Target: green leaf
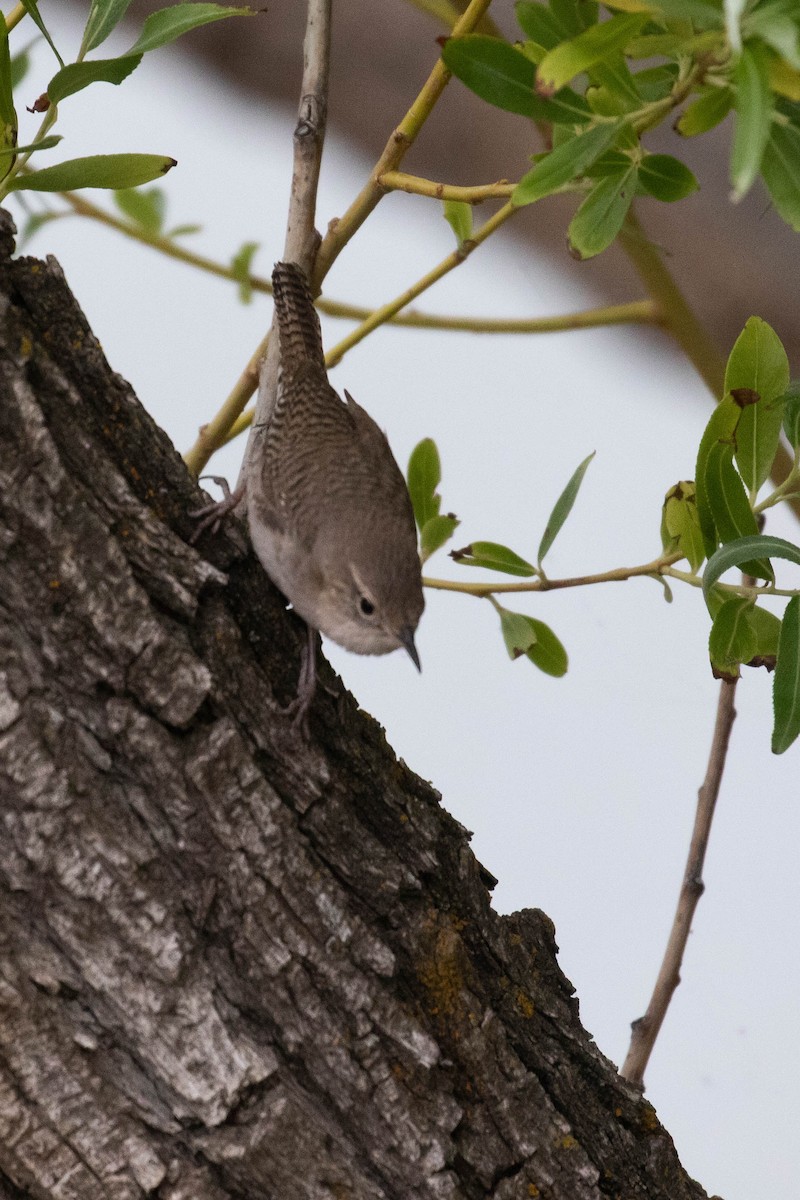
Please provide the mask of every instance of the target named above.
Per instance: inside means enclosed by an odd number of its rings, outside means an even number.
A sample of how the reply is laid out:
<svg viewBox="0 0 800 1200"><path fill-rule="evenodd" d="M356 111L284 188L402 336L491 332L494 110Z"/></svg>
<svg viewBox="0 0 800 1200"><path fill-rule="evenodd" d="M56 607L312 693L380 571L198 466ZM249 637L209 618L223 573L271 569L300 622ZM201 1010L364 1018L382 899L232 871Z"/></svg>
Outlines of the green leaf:
<svg viewBox="0 0 800 1200"><path fill-rule="evenodd" d="M152 13L145 19L141 35L127 53L132 54L141 54L170 43L191 30L214 21L236 16L253 16L255 12L247 8L230 7L209 3L181 3Z"/></svg>
<svg viewBox="0 0 800 1200"><path fill-rule="evenodd" d="M647 14L620 14L593 26L577 36L558 45L548 53L538 66L536 80L536 88L540 95L550 96L568 83L576 76L617 51L623 50L629 41L638 34L648 19Z"/></svg>
<svg viewBox="0 0 800 1200"><path fill-rule="evenodd" d="M512 195L512 203L519 206L531 203L555 191L579 175L613 143L621 126L621 122L608 122L591 127L557 146L542 158L519 182Z"/></svg>
<svg viewBox="0 0 800 1200"><path fill-rule="evenodd" d="M18 154L25 153L34 153L43 150L51 149L63 140L62 135L48 135L36 143L0 149L0 157L14 157Z"/></svg>
<svg viewBox="0 0 800 1200"><path fill-rule="evenodd" d="M796 450L800 447L800 381L791 383L783 397L783 427L791 446Z"/></svg>
<svg viewBox="0 0 800 1200"><path fill-rule="evenodd" d="M736 432L737 464L747 487L754 495L768 476L778 447L782 418L782 404L778 401L788 387L790 375L786 353L778 336L766 322L757 317L750 317L733 347L726 366L725 394L742 390L755 392L760 399L743 407Z"/></svg>
<svg viewBox="0 0 800 1200"><path fill-rule="evenodd" d="M63 66L64 62L51 37L40 15L38 8L37 0L21 0L23 6L35 23L45 38L61 66Z"/></svg>
<svg viewBox="0 0 800 1200"><path fill-rule="evenodd" d="M551 12L544 4L527 0L520 0L515 6L516 17L526 36L545 48L550 49L557 45L567 35Z"/></svg>
<svg viewBox="0 0 800 1200"><path fill-rule="evenodd" d="M30 46L11 57L10 72L12 91L16 89L25 77L30 69Z"/></svg>
<svg viewBox="0 0 800 1200"><path fill-rule="evenodd" d="M795 20L770 6L762 6L748 15L743 25L749 37L759 37L765 42L795 69L800 68L800 31ZM792 10L796 15L796 6Z"/></svg>
<svg viewBox="0 0 800 1200"><path fill-rule="evenodd" d="M595 96L599 90L603 95L603 100L598 108L596 97L593 101L587 91L587 98L595 111L607 111L609 116L638 110L641 106L642 96L622 54L614 53L593 65L588 72Z"/></svg>
<svg viewBox="0 0 800 1200"><path fill-rule="evenodd" d="M149 154L112 154L91 156L66 161L13 179L9 190L18 191L25 190L55 192L74 190L87 187L94 188L117 189L135 187L153 180L167 173L177 162L172 158Z"/></svg>
<svg viewBox="0 0 800 1200"><path fill-rule="evenodd" d="M29 214L17 240L17 250L20 251L42 226L52 221L61 219L67 215L65 212L46 211Z"/></svg>
<svg viewBox="0 0 800 1200"><path fill-rule="evenodd" d="M706 467L711 448L720 440L731 441L734 437L743 410L730 398L726 398L717 405L713 412L700 441L695 474L696 500L706 556L710 558L718 544L716 529L707 494L705 483Z"/></svg>
<svg viewBox="0 0 800 1200"><path fill-rule="evenodd" d="M554 16L565 36L572 37L598 21L598 4L589 0L549 0L550 6Z"/></svg>
<svg viewBox="0 0 800 1200"><path fill-rule="evenodd" d="M748 660L748 665L774 667L778 651L781 622L775 615L765 609L755 606L750 610L749 619L756 638L756 651L753 657L756 661Z"/></svg>
<svg viewBox="0 0 800 1200"><path fill-rule="evenodd" d="M800 232L800 129L795 125L782 126L773 124L761 167L764 179L775 207L782 218L795 232Z"/></svg>
<svg viewBox="0 0 800 1200"><path fill-rule="evenodd" d="M554 677L562 677L568 669L568 655L563 645L548 625L541 621L530 617L525 617L535 634L536 640L525 652L528 658L543 672Z"/></svg>
<svg viewBox="0 0 800 1200"><path fill-rule="evenodd" d="M520 577L528 577L538 574L535 567L504 545L486 541L476 541L461 550L451 552L451 557L460 564L485 568Z"/></svg>
<svg viewBox="0 0 800 1200"><path fill-rule="evenodd" d="M4 19L0 19L0 147L13 153L17 140L18 121L13 99L11 78L12 74L8 34ZM11 164L9 163L4 175L10 170Z"/></svg>
<svg viewBox="0 0 800 1200"><path fill-rule="evenodd" d="M64 67L51 79L48 85L47 94L51 102L57 104L65 98L78 92L95 82L107 82L118 85L134 71L141 61L142 54L125 56L107 60L99 60L71 64Z"/></svg>
<svg viewBox="0 0 800 1200"><path fill-rule="evenodd" d="M647 68L638 72L632 77L637 91L642 98L649 102L665 99L669 96L678 78L678 63L669 63L657 67Z"/></svg>
<svg viewBox="0 0 800 1200"><path fill-rule="evenodd" d="M733 466L734 446L730 443L718 442L711 446L708 456L704 480L709 504L720 542L725 543L758 533L757 520L750 506L741 478ZM756 577L774 581L774 575L768 560L750 560L743 565L743 570Z"/></svg>
<svg viewBox="0 0 800 1200"><path fill-rule="evenodd" d="M664 18L690 21L696 29L722 28L724 21L721 5L713 0L657 0L657 6Z"/></svg>
<svg viewBox="0 0 800 1200"><path fill-rule="evenodd" d="M535 644L536 634L528 618L522 614L514 613L500 607L501 628L507 651L511 659L515 660L527 652Z"/></svg>
<svg viewBox="0 0 800 1200"><path fill-rule="evenodd" d="M752 601L742 597L733 597L724 601L713 620L709 638L709 655L715 676L730 679L739 677L739 665L749 661L756 655L757 639L748 618L752 605Z"/></svg>
<svg viewBox="0 0 800 1200"><path fill-rule="evenodd" d="M89 16L85 27L81 45L81 59L84 54L100 45L109 35L123 17L132 0L92 0Z"/></svg>
<svg viewBox="0 0 800 1200"><path fill-rule="evenodd" d="M441 480L441 465L437 447L433 439L427 438L419 442L412 452L409 462L407 474L408 487L417 526L421 531L430 519L439 515L441 499L436 490Z"/></svg>
<svg viewBox="0 0 800 1200"><path fill-rule="evenodd" d="M442 57L446 67L479 97L502 109L542 121L574 123L588 120L591 115L589 107L583 99L567 89L559 96L549 101L536 95L534 89L536 65L520 51L502 40L481 35L469 35L462 38L450 38L444 45Z"/></svg>
<svg viewBox="0 0 800 1200"><path fill-rule="evenodd" d="M125 189L115 191L113 199L120 211L148 234L157 235L162 233L166 215L166 196L162 189L155 187L145 191L140 189Z"/></svg>
<svg viewBox="0 0 800 1200"><path fill-rule="evenodd" d="M772 738L772 751L776 754L783 753L795 740L800 732L800 596L793 596L788 602L782 622L773 687L774 724Z"/></svg>
<svg viewBox="0 0 800 1200"><path fill-rule="evenodd" d="M640 164L638 179L640 185L647 193L664 202L673 202L684 198L698 189L699 185L692 171L681 162L672 156L659 154L647 154Z"/></svg>
<svg viewBox="0 0 800 1200"><path fill-rule="evenodd" d="M471 237L473 228L473 209L471 205L462 201L445 200L443 204L444 216L456 236L457 242L460 248Z"/></svg>
<svg viewBox="0 0 800 1200"><path fill-rule="evenodd" d="M637 168L629 162L628 166L623 172L602 178L592 189L577 211L568 228L568 236L571 253L578 259L588 259L603 251L612 243L620 229L636 192Z"/></svg>
<svg viewBox="0 0 800 1200"><path fill-rule="evenodd" d="M735 103L737 118L731 159L730 172L734 200L741 199L751 187L759 172L771 129L773 100L769 82L768 53L763 45L754 42L745 46L735 67L736 99Z"/></svg>
<svg viewBox="0 0 800 1200"><path fill-rule="evenodd" d="M719 124L727 115L733 106L734 94L730 87L713 87L688 105L675 124L676 131L683 136L690 137L704 133Z"/></svg>
<svg viewBox="0 0 800 1200"><path fill-rule="evenodd" d="M662 544L665 551L670 552L679 551L689 562L691 569L696 572L706 556L696 499L696 489L693 481L681 481L667 492L662 511Z"/></svg>
<svg viewBox="0 0 800 1200"><path fill-rule="evenodd" d="M577 467L555 504L548 520L539 545L537 560L540 567L546 555L549 551L571 511L576 499L586 472L596 452L592 451Z"/></svg>
<svg viewBox="0 0 800 1200"><path fill-rule="evenodd" d="M238 283L239 298L242 304L249 304L252 300L251 267L254 256L260 247L260 243L252 242L245 242L231 259L231 268Z"/></svg>
<svg viewBox="0 0 800 1200"><path fill-rule="evenodd" d="M800 565L800 548L785 540L772 535L757 535L740 538L723 546L710 557L703 576L703 589L707 605L710 591L726 571L736 565L746 570L746 563L754 557L765 559L779 557Z"/></svg>
<svg viewBox="0 0 800 1200"><path fill-rule="evenodd" d="M460 521L452 514L442 514L431 518L425 523L420 534L420 556L423 564L451 538Z"/></svg>
<svg viewBox="0 0 800 1200"><path fill-rule="evenodd" d="M194 223L178 224L165 232L165 236L172 239L200 232L203 227L201 224Z"/></svg>

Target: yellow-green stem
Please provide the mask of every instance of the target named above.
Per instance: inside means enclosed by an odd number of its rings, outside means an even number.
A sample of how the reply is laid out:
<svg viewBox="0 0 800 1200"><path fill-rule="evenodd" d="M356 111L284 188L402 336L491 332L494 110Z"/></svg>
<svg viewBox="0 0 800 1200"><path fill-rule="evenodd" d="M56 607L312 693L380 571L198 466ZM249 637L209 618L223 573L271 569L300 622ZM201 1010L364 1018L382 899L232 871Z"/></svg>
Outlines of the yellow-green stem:
<svg viewBox="0 0 800 1200"><path fill-rule="evenodd" d="M19 24L26 14L26 9L22 3L18 3L5 19L7 31L9 32Z"/></svg>
<svg viewBox="0 0 800 1200"><path fill-rule="evenodd" d="M250 397L258 384L259 365L267 347L269 335L266 335L252 355L246 367L224 403L209 423L202 427L195 443L183 456L188 469L194 477L198 477L213 453L225 443L230 430L242 413ZM247 424L251 423L252 415Z"/></svg>
<svg viewBox="0 0 800 1200"><path fill-rule="evenodd" d="M539 592L611 582L621 582L632 578L651 575L669 574L672 564L680 560L681 554L662 556L648 563L633 567L623 567L596 574L560 579L537 579L519 583L505 583L485 582L471 583L423 577L423 586L436 590L459 592L483 598L496 594Z"/></svg>
<svg viewBox="0 0 800 1200"><path fill-rule="evenodd" d="M332 223L319 248L316 259L312 290L317 291L338 255L380 201L385 192L379 181L381 175L388 171L396 170L433 109L450 77L440 57L425 84L405 116L391 136L367 183L342 217ZM471 32L487 11L492 0L470 0L468 7L452 29L452 36L459 37Z"/></svg>
<svg viewBox="0 0 800 1200"><path fill-rule="evenodd" d="M387 322L390 318L460 264L483 242L518 210L508 202L480 227L469 240L465 242L410 288L389 303L376 310L360 325L326 354L326 364L331 367L337 364L349 349L357 344L376 328Z"/></svg>
<svg viewBox="0 0 800 1200"><path fill-rule="evenodd" d="M406 313L397 313L389 319L391 323L407 327L495 334L530 334L566 331L627 323L657 324L662 320L660 311L653 300L640 300L617 305L601 306L574 313L549 317L511 319L436 315L412 310ZM168 237L150 232L116 216L76 193L60 193L75 215L96 221L167 256L221 278L238 283L239 278L231 267L187 249ZM315 303L320 311L336 319L366 320L374 311L370 308L347 303L320 296ZM265 294L272 294L272 281L252 273L247 280L254 291Z"/></svg>
<svg viewBox="0 0 800 1200"><path fill-rule="evenodd" d="M397 190L441 200L461 201L471 204L478 204L488 199L510 197L516 185L506 180L502 180L489 184L465 186L446 184L412 175L399 171L387 171L381 175L378 182L385 190Z"/></svg>

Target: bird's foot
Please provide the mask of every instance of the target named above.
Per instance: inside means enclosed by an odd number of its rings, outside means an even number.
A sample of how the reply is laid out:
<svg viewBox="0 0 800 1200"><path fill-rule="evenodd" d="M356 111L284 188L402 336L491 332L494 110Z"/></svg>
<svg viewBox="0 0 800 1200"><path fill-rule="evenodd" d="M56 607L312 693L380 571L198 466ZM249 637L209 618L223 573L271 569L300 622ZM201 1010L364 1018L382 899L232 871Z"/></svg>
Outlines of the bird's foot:
<svg viewBox="0 0 800 1200"><path fill-rule="evenodd" d="M244 497L246 487L242 483L232 493L227 482L223 477L212 475L199 477L203 479L210 479L223 490L223 499L219 501L214 501L197 510L192 511L188 515L199 522L190 540L190 544L195 545L202 533L209 529L215 535L218 531L224 518L234 511Z"/></svg>
<svg viewBox="0 0 800 1200"><path fill-rule="evenodd" d="M317 679L316 658L318 633L315 629L307 625L307 639L301 655L301 665L296 698L282 710L284 716L291 718L293 730L306 741L310 741L310 732L309 715L316 691Z"/></svg>

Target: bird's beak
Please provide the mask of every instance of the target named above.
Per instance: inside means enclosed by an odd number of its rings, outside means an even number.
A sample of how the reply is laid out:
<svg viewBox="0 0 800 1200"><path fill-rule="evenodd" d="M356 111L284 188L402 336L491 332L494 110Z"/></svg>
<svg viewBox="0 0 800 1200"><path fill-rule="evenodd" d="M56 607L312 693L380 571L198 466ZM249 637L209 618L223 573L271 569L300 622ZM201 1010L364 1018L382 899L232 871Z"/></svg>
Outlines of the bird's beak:
<svg viewBox="0 0 800 1200"><path fill-rule="evenodd" d="M409 625L399 632L398 637L401 645L405 648L417 669L421 672L421 666L419 656L415 645L414 636L414 631Z"/></svg>

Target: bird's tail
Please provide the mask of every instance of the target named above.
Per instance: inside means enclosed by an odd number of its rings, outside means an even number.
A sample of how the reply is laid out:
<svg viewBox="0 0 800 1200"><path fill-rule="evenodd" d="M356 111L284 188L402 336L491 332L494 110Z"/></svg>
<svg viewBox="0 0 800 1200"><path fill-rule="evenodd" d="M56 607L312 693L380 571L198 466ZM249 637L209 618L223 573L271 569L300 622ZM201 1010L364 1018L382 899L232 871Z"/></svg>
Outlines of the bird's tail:
<svg viewBox="0 0 800 1200"><path fill-rule="evenodd" d="M281 363L283 370L290 373L310 361L324 368L324 356L320 326L309 285L305 274L298 264L287 262L278 262L275 266L272 275L275 309L279 331Z"/></svg>

